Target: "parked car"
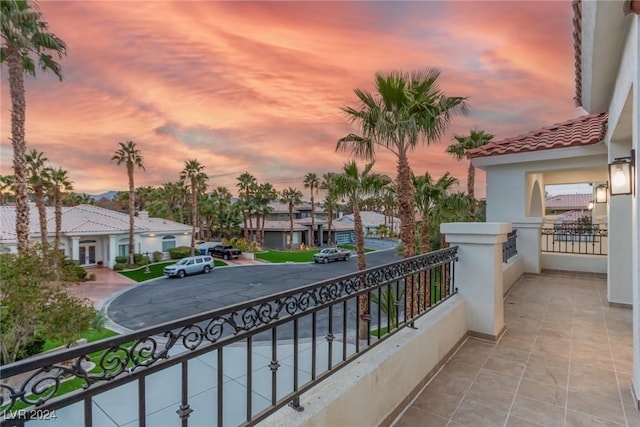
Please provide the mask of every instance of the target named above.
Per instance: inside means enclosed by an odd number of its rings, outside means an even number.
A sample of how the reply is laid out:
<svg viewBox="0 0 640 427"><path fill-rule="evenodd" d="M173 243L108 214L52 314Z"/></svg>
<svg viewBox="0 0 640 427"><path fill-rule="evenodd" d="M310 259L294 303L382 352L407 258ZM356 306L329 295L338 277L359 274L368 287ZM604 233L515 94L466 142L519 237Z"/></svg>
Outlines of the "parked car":
<svg viewBox="0 0 640 427"><path fill-rule="evenodd" d="M233 258L239 258L242 252L238 249L237 249L230 245L216 245L208 249L208 254L212 256L216 256L221 257L226 260Z"/></svg>
<svg viewBox="0 0 640 427"><path fill-rule="evenodd" d="M212 257L208 255L187 257L181 259L175 264L169 265L164 268L164 274L169 277L177 277L182 278L188 275L202 273L209 273L214 267L214 261Z"/></svg>
<svg viewBox="0 0 640 427"><path fill-rule="evenodd" d="M326 248L318 252L313 257L315 263L327 263L331 261L335 261L340 260L345 261L350 258L351 252L340 249L334 248Z"/></svg>

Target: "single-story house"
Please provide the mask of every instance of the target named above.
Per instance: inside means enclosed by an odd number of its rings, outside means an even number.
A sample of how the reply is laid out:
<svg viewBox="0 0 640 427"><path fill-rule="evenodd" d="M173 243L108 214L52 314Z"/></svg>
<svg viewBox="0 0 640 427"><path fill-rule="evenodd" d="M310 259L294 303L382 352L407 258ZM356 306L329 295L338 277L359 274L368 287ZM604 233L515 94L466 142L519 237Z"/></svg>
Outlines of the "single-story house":
<svg viewBox="0 0 640 427"><path fill-rule="evenodd" d="M129 240L129 215L91 205L79 205L72 207L63 207L60 240L60 248L70 259L78 260L81 266L92 266L100 264L113 268L116 256L128 256ZM160 218L150 218L147 212L141 210L135 218L134 225L134 245L136 253L160 251L167 255L170 248L181 246L189 246L191 242L191 226ZM17 252L17 243L15 229L15 206L0 206L0 250L7 252ZM40 242L40 229L38 212L35 206L30 205L30 238L34 244ZM46 207L48 241L52 244L55 236L55 213L53 207Z"/></svg>
<svg viewBox="0 0 640 427"><path fill-rule="evenodd" d="M360 213L362 221L363 229L365 236L377 236L379 227L386 224L389 230L393 230L397 235L400 231L400 227L401 223L399 218L386 216L380 213L371 211L361 211ZM348 214L338 219L338 221L348 224L354 224L354 214Z"/></svg>

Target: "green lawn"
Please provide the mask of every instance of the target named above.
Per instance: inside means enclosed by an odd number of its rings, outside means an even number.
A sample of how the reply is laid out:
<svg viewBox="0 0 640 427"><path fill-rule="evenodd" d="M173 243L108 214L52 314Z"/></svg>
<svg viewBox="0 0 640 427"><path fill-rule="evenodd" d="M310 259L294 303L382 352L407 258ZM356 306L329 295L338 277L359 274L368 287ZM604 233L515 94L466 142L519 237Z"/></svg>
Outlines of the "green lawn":
<svg viewBox="0 0 640 427"><path fill-rule="evenodd" d="M118 333L106 328L101 328L97 329L89 329L79 334L78 339L86 339L88 343L91 342L118 335ZM64 344L60 341L46 340L43 348L43 352L62 346Z"/></svg>
<svg viewBox="0 0 640 427"><path fill-rule="evenodd" d="M168 265L175 264L178 260L173 260L171 261L158 263L149 265L150 272L148 273L145 272L145 267L142 267L135 270L120 271L119 273L136 281L137 282L142 282L151 279L164 276L164 268ZM214 260L215 267L227 266L228 264L222 261Z"/></svg>
<svg viewBox="0 0 640 427"><path fill-rule="evenodd" d="M269 262L274 263L297 262L313 262L313 255L319 252L319 250L315 249L314 250L300 251L277 251L273 250L260 253L256 253L256 258Z"/></svg>
<svg viewBox="0 0 640 427"><path fill-rule="evenodd" d="M357 251L357 247L356 246L346 245L338 245L338 248L347 250L356 251ZM364 249L365 253L367 252L371 252L375 251L373 249L365 248Z"/></svg>

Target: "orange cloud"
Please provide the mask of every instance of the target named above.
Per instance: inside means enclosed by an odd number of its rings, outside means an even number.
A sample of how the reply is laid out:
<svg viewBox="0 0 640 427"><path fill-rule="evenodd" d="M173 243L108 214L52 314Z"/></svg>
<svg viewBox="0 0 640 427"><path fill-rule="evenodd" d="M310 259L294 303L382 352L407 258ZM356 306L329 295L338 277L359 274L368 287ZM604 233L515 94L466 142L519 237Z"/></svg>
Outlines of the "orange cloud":
<svg viewBox="0 0 640 427"><path fill-rule="evenodd" d="M336 140L355 129L344 118L339 107L357 104L353 88L372 89L374 72L431 66L442 69L442 86L449 95L468 96L472 115L456 118L441 142L416 149L410 160L415 172L439 176L448 170L460 179L460 190L465 190L467 161L458 162L443 152L453 136L479 127L501 139L580 114L573 106L573 57L571 31L571 7L569 2L137 2L65 2L41 2L42 12L52 31L68 42L69 54L62 62L66 76L63 83L43 74L27 81L27 144L44 152L53 163L68 170L77 190L92 193L126 188L125 170L109 161L119 141L136 140L145 157L146 171L136 175L138 185L157 185L177 179L186 159L196 158L206 165L210 187L225 186L235 192L235 178L245 170L281 189L290 185L302 189L302 178L308 172L338 171L349 155L335 152ZM2 174L11 172L9 87L4 80L1 95ZM395 159L388 153L379 153L376 170L395 177ZM479 174L476 193L483 195L484 185Z"/></svg>

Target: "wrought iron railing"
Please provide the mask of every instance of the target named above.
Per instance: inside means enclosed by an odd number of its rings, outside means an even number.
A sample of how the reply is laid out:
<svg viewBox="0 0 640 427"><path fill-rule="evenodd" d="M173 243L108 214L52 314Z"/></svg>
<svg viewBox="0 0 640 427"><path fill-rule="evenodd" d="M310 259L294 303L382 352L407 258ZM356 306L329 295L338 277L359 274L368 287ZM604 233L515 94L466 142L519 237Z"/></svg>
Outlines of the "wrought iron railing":
<svg viewBox="0 0 640 427"><path fill-rule="evenodd" d="M608 229L602 224L595 224L579 222L562 222L564 223L544 224L541 230L542 240L541 251L545 252L598 255L607 255L607 247Z"/></svg>
<svg viewBox="0 0 640 427"><path fill-rule="evenodd" d="M511 258L517 254L517 246L516 242L517 238L517 228L507 234L507 241L502 244L502 253L503 263L506 263Z"/></svg>
<svg viewBox="0 0 640 427"><path fill-rule="evenodd" d="M415 327L415 320L456 293L454 277L457 247L451 247L389 264L156 326L51 354L38 356L0 367L0 425L5 426L23 425L31 420L57 416L63 425L97 425L110 403L122 421L144 426L159 422L164 425L253 425L287 404L300 411L300 395L404 327ZM76 384L76 390L64 392L71 384ZM160 401L169 403L160 409Z"/></svg>

